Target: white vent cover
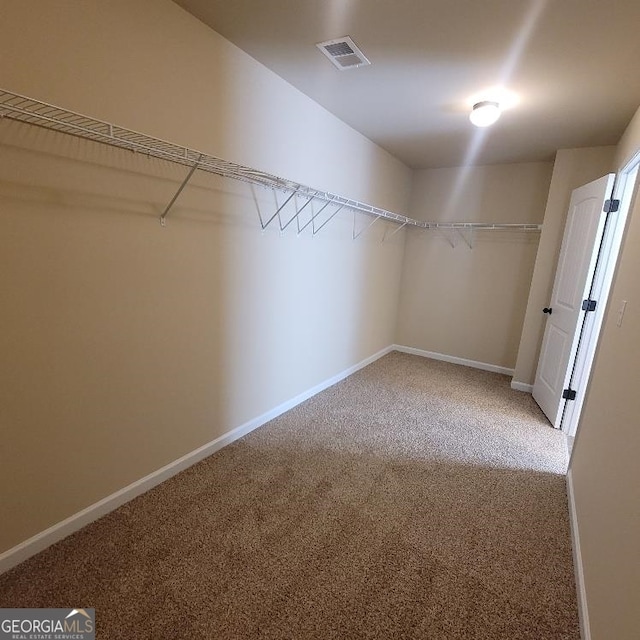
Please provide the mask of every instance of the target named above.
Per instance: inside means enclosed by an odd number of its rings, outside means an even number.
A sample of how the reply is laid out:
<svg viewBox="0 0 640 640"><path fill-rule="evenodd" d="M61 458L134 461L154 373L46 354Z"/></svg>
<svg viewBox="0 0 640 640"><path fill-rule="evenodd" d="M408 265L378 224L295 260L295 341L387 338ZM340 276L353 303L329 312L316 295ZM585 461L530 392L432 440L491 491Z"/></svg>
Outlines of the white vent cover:
<svg viewBox="0 0 640 640"><path fill-rule="evenodd" d="M323 42L316 45L329 59L338 69L343 70L369 65L372 64L370 62L349 36Z"/></svg>

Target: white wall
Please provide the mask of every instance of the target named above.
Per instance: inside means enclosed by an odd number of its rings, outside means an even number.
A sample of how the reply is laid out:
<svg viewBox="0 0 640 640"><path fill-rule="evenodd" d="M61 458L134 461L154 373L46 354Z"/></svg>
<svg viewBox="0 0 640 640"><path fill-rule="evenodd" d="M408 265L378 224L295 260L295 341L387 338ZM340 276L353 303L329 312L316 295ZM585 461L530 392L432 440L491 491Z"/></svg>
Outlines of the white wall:
<svg viewBox="0 0 640 640"><path fill-rule="evenodd" d="M570 464L576 518L579 535L586 601L591 640L636 640L640 627L640 467L638 460L640 453L640 395L637 390L640 373L640 294L637 277L640 272L640 199L636 185L635 203L630 211L626 232L613 284ZM640 148L640 108L618 146L615 163L621 169ZM618 311L623 300L628 303L621 327L617 322Z"/></svg>
<svg viewBox="0 0 640 640"><path fill-rule="evenodd" d="M349 216L341 214L318 235L260 230L252 192L244 185L200 174L183 193L163 230L156 219L186 173L186 169L7 120L0 122L0 244L3 311L0 317L0 418L2 430L0 501L3 505L0 552L7 549L366 358L393 342L404 233L381 244L382 222L354 243ZM108 0L30 3L8 0L2 3L0 87L399 212L405 210L411 171L168 0ZM262 211L273 210L272 193L259 193Z"/></svg>
<svg viewBox="0 0 640 640"><path fill-rule="evenodd" d="M441 232L431 231L420 232L412 231L407 237L398 319L397 342L402 345L507 368L514 368L538 242L540 234L505 231L477 232L473 240L473 249L469 248L462 237L452 234L448 239ZM515 164L418 171L414 173L410 210L412 217L424 220L450 222L541 223L552 170L552 163L523 163ZM453 240L456 245L453 249L448 240Z"/></svg>

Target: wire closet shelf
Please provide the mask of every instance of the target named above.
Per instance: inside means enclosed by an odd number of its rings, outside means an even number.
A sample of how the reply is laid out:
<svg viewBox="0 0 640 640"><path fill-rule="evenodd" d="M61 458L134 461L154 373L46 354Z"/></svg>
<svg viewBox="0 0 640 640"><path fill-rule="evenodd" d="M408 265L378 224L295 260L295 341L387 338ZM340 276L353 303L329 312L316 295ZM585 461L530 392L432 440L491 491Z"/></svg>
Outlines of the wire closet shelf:
<svg viewBox="0 0 640 640"><path fill-rule="evenodd" d="M223 160L214 156L137 132L0 88L0 118L11 119L168 161L189 167L189 171L176 193L160 217L162 224L174 203L196 170L207 172L287 194L285 201L266 221L260 219L264 230L280 213L290 200L296 199L296 218L309 203L316 201L324 203L321 210L330 205L335 207L331 218L341 210L345 209L386 220L399 225L423 229L452 230L470 234L476 230L506 230L541 231L541 225L537 224L421 221L356 200L318 189L239 164ZM300 208L297 203L298 196L306 201Z"/></svg>

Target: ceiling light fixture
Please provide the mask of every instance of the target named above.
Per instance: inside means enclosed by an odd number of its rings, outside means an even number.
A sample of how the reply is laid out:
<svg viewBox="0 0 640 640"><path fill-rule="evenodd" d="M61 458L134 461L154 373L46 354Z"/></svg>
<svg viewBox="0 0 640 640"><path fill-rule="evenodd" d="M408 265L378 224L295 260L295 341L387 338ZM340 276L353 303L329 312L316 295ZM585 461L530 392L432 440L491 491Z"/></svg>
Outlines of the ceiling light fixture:
<svg viewBox="0 0 640 640"><path fill-rule="evenodd" d="M470 120L475 126L482 127L486 127L491 125L497 121L501 114L501 111L499 103L495 101L486 100L475 103L470 116Z"/></svg>

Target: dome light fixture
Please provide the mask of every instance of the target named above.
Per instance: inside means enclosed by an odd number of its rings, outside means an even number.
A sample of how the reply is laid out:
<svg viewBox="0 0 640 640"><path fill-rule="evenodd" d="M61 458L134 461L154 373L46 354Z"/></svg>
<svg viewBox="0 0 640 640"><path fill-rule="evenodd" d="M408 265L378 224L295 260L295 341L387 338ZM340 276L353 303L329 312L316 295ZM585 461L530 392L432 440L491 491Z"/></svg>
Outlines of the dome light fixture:
<svg viewBox="0 0 640 640"><path fill-rule="evenodd" d="M498 102L489 100L484 100L474 104L470 116L470 120L476 127L486 127L495 123L501 115L501 110Z"/></svg>

